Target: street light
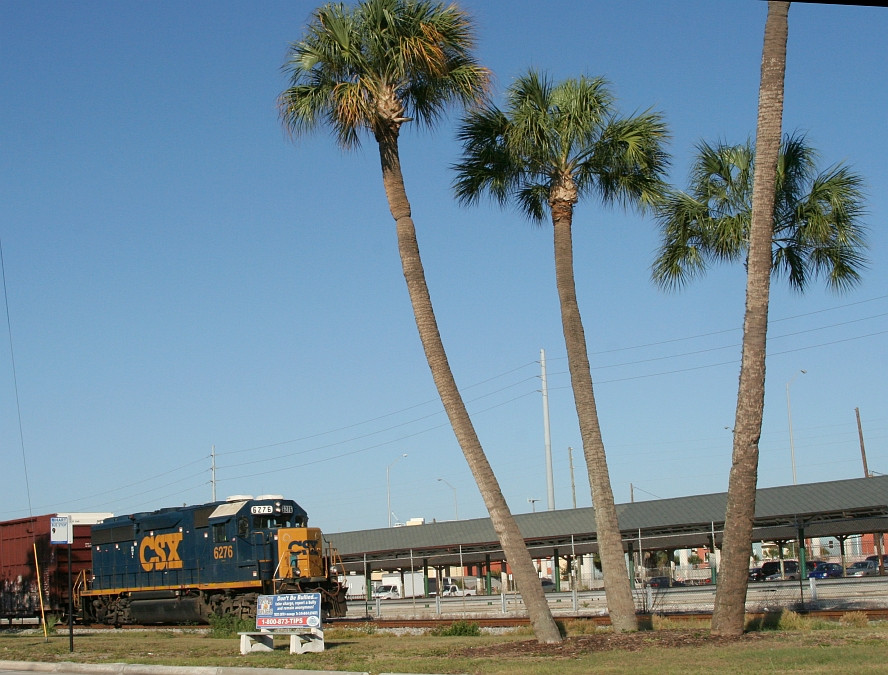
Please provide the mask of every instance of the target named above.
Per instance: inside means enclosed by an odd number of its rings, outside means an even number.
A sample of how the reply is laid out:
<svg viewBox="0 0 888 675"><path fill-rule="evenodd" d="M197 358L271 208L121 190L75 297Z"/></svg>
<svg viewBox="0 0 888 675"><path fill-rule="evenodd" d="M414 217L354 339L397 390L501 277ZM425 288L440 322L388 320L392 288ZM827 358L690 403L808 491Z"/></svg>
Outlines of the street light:
<svg viewBox="0 0 888 675"><path fill-rule="evenodd" d="M786 392L788 421L792 471L793 485L797 485L796 467L793 436L791 407L790 394L790 386L799 374L806 374L806 370L803 369L794 374L792 378L786 383Z"/></svg>
<svg viewBox="0 0 888 675"><path fill-rule="evenodd" d="M386 471L387 506L388 516L388 528L392 527L390 489L390 468L401 459L407 457L407 453L404 453L387 466Z"/></svg>
<svg viewBox="0 0 888 675"><path fill-rule="evenodd" d="M456 490L449 482L442 478L438 478L437 481L442 482L450 488L453 492L454 498L455 520L459 520L458 511L457 493Z"/></svg>
<svg viewBox="0 0 888 675"><path fill-rule="evenodd" d="M532 506L532 510L535 514L535 503L541 500L539 499L529 498L528 501Z"/></svg>

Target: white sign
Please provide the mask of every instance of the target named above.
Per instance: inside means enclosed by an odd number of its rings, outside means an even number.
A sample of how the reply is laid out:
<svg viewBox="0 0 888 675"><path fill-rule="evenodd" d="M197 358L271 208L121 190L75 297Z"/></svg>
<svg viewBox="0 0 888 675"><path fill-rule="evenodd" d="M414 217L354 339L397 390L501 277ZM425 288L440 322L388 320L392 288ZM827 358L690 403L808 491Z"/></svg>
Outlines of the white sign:
<svg viewBox="0 0 888 675"><path fill-rule="evenodd" d="M256 623L257 629L293 628L300 627L321 628L321 593L297 593L299 594L260 595L257 602L257 616Z"/></svg>
<svg viewBox="0 0 888 675"><path fill-rule="evenodd" d="M73 544L73 528L67 515L60 517L51 517L51 544L55 545L60 544Z"/></svg>

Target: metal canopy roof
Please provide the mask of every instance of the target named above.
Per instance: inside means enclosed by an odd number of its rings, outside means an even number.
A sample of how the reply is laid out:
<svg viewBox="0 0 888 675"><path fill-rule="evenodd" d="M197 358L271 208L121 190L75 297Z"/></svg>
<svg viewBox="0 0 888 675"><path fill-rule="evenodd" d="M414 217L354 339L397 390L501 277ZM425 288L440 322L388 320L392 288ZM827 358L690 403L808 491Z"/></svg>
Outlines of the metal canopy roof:
<svg viewBox="0 0 888 675"><path fill-rule="evenodd" d="M888 531L888 476L758 489L753 537L755 541L793 540L798 538L798 528L803 527L805 537L835 536ZM326 539L339 553L347 569L355 570L366 562L373 569L476 564L503 560L504 556L489 518L436 522L430 524L327 534ZM728 493L711 494L622 504L616 506L625 549L682 549L709 545L712 536L720 546ZM533 557L586 554L597 550L595 517L593 507L515 515L516 520Z"/></svg>

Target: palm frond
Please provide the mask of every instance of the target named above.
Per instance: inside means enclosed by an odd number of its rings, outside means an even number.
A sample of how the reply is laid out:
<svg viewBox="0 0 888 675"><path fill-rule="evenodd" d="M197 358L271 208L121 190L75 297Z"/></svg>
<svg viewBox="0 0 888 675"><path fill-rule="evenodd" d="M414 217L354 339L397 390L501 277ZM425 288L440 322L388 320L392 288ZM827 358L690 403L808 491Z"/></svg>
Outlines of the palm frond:
<svg viewBox="0 0 888 675"><path fill-rule="evenodd" d="M668 137L666 123L659 114L648 112L640 115L609 120L602 130L601 137L594 147L594 152L578 167L577 182L583 192L588 186L596 189L605 203L616 202L626 207L635 205L643 209L652 208L661 203L666 193L666 185L662 178L669 166L669 158L663 145Z"/></svg>
<svg viewBox="0 0 888 675"><path fill-rule="evenodd" d="M706 271L706 252L708 248L709 213L706 204L683 192L670 192L658 207L657 217L662 233L662 243L656 256L652 271L652 280L659 286L670 289L680 288L688 283L692 278Z"/></svg>
<svg viewBox="0 0 888 675"><path fill-rule="evenodd" d="M817 154L807 143L804 135L790 134L784 138L778 160L775 193L773 253L772 270L776 278L785 278L792 288L803 292L812 278L823 277L833 290L846 290L859 282L861 270L866 267L866 235L862 222L864 197L861 178L845 166L836 166L816 175ZM733 262L744 259L748 246L754 166L754 149L749 141L741 145L699 143L688 189L696 203L706 208L706 218L683 201L672 198L658 211L662 240L660 252L654 263L652 276L661 283L671 273L682 282L688 278L687 272L677 270L678 262L684 261L676 251L687 245L686 228L697 227L700 235L697 241L699 255L714 261Z"/></svg>
<svg viewBox="0 0 888 675"><path fill-rule="evenodd" d="M617 200L626 205L651 206L664 196L665 186L662 177L669 162L663 147L667 134L663 119L654 112L615 120L614 98L603 78L580 77L555 83L546 74L530 69L507 88L503 110L488 104L483 115L469 114L458 135L463 147L462 161L455 166L457 178L454 184L458 200L473 203L485 191L502 205L511 197L525 215L534 220L541 219L551 201L565 199L573 203L597 189L605 202ZM494 119L498 120L496 132L486 127ZM480 172L489 174L482 181Z"/></svg>
<svg viewBox="0 0 888 675"><path fill-rule="evenodd" d="M360 142L360 133L414 119L424 125L433 125L448 107L454 104L468 105L486 100L490 77L489 71L478 64L473 55L475 43L469 16L455 6L417 0L366 0L353 8L334 2L316 10L301 40L292 44L285 68L291 86L279 96L278 105L282 121L291 134L297 135L312 130L320 124L328 124L343 147L353 147Z"/></svg>

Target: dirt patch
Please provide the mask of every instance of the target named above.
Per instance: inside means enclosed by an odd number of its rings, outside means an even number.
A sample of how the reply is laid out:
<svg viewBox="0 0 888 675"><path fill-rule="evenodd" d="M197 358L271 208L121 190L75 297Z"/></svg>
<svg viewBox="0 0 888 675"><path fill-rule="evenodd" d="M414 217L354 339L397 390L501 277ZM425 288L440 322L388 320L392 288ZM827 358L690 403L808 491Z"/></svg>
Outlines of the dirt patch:
<svg viewBox="0 0 888 675"><path fill-rule="evenodd" d="M525 640L475 648L468 648L460 652L460 656L473 657L520 656L544 656L554 658L572 658L590 653L615 650L628 651L637 651L650 648L679 648L709 646L723 646L731 644L755 642L766 638L762 633L750 633L735 637L713 636L707 631L663 630L626 633L615 633L605 632L569 637L559 644L541 644L534 640Z"/></svg>

